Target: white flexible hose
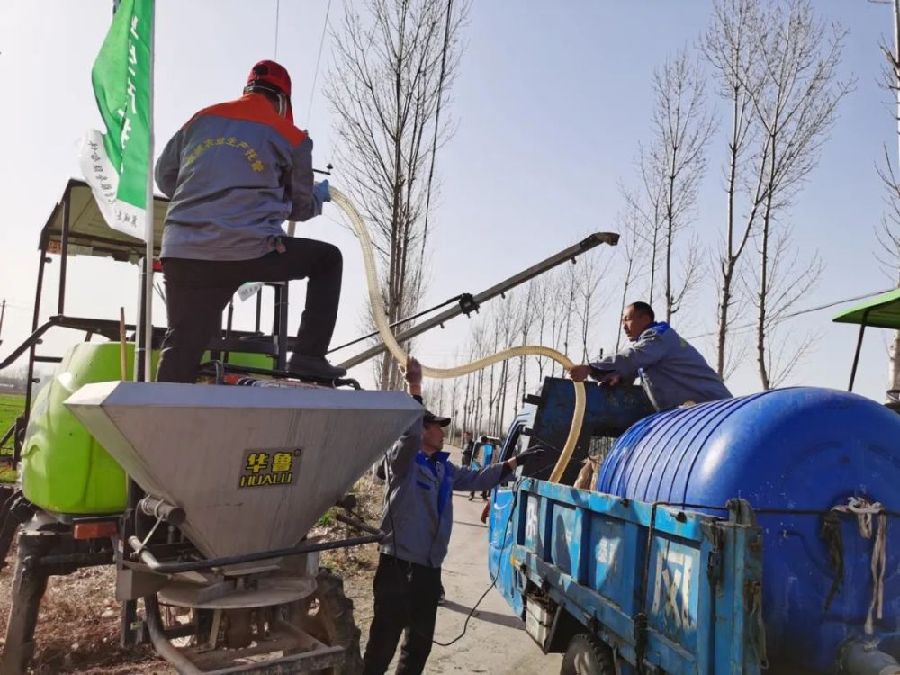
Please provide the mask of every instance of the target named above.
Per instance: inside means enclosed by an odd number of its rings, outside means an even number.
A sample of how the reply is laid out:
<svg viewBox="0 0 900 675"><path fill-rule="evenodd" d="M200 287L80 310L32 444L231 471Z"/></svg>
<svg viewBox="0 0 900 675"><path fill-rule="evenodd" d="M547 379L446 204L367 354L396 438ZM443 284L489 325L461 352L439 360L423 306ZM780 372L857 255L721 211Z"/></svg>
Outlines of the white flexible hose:
<svg viewBox="0 0 900 675"><path fill-rule="evenodd" d="M350 221L354 232L361 245L372 312L377 329L385 345L392 355L401 365L405 365L408 357L390 330L388 320L384 312L371 240L360 215L350 200L336 188L330 187L331 202L341 208ZM510 358L533 355L547 357L562 365L566 371L570 371L574 364L567 356L556 350L545 346L536 345L512 347L474 361L451 368L438 368L422 365L423 376L439 379L450 379L462 376ZM553 482L559 482L571 458L579 437L584 415L586 400L584 383L574 382L575 403L571 425L567 439L549 480Z"/></svg>

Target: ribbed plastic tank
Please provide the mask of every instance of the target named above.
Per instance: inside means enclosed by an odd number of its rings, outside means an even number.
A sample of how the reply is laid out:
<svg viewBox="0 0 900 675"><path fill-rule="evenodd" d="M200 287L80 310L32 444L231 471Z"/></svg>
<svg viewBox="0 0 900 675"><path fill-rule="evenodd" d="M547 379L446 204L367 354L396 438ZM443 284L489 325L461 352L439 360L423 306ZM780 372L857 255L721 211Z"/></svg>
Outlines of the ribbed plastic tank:
<svg viewBox="0 0 900 675"><path fill-rule="evenodd" d="M102 343L81 343L68 350L53 376L35 397L22 449L22 483L24 495L35 505L52 512L76 515L108 514L121 512L126 506L127 477L117 463L64 406L62 402L86 383L122 379L120 342ZM131 378L134 359L134 344L129 342L126 346L126 378ZM154 369L158 354L154 353Z"/></svg>
<svg viewBox="0 0 900 675"><path fill-rule="evenodd" d="M849 393L813 388L791 388L660 413L638 422L619 438L602 466L597 485L599 491L649 502L706 507L710 514L722 515L721 507L731 498L745 498L755 510L764 534L763 565L763 610L771 664L777 673L825 672L835 664L841 646L848 638L862 636L874 586L870 566L873 541L861 538L855 516L840 516L843 570L840 584L835 586L834 536L829 547L822 535L826 512L856 496L879 502L892 513L900 512L900 415L871 400ZM883 618L875 622L875 639L896 630L900 613L900 536L896 517L888 516Z"/></svg>

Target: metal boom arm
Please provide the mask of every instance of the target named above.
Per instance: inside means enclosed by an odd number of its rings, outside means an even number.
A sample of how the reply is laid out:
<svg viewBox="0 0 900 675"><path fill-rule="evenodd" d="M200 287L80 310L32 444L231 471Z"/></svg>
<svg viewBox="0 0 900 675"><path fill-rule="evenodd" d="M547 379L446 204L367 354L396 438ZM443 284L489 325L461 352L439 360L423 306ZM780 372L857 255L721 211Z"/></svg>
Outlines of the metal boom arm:
<svg viewBox="0 0 900 675"><path fill-rule="evenodd" d="M568 260L574 261L576 257L601 244L616 245L619 238L618 233L598 232L590 235L576 244L561 251L472 297L471 301L466 303L462 302L408 329L396 334L396 339L401 344L464 313L468 313L473 309L477 310L480 304L506 292L523 283L542 274ZM380 343L341 363L340 367L349 368L364 362L386 351L385 345Z"/></svg>

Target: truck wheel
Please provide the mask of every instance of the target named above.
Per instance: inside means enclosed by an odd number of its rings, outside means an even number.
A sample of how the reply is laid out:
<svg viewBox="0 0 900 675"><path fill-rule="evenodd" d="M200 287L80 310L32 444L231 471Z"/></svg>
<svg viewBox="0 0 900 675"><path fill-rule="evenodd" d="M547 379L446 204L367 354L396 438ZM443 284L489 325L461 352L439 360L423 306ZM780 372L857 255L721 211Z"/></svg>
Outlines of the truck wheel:
<svg viewBox="0 0 900 675"><path fill-rule="evenodd" d="M616 671L613 654L609 647L590 635L586 634L577 634L572 638L562 661L561 675L615 675Z"/></svg>
<svg viewBox="0 0 900 675"><path fill-rule="evenodd" d="M327 645L340 645L345 648L346 658L344 664L337 668L321 671L326 675L358 675L362 670L362 658L360 652L360 630L355 624L352 600L348 599L344 592L342 579L326 568L320 568L317 578L317 588L312 596L296 603L292 613L291 622Z"/></svg>

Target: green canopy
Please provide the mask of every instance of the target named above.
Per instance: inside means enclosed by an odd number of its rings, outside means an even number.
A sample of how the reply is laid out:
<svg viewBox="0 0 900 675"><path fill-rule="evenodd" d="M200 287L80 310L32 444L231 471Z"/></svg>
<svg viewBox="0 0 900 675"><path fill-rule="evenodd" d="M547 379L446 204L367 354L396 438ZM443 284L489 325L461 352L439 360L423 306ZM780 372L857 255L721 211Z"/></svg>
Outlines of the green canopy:
<svg viewBox="0 0 900 675"><path fill-rule="evenodd" d="M874 296L865 300L860 304L835 316L833 321L874 327L900 329L900 288Z"/></svg>

